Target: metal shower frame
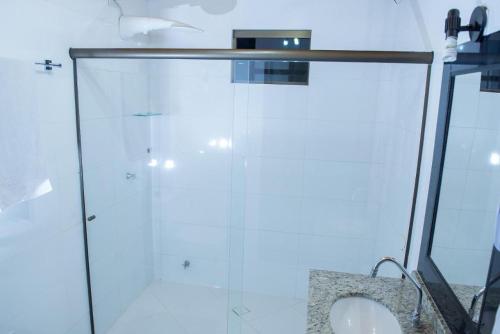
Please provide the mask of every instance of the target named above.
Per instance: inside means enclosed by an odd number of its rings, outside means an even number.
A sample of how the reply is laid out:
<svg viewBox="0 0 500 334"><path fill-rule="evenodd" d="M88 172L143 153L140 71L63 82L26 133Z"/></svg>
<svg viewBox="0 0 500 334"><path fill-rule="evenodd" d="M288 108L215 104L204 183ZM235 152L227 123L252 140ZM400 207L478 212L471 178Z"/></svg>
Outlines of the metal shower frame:
<svg viewBox="0 0 500 334"><path fill-rule="evenodd" d="M95 334L89 254L88 247L87 220L91 218L86 216L84 179L80 120L77 59L128 59L215 60L272 60L295 61L369 63L406 64L418 64L427 65L424 101L422 116L419 146L411 211L405 253L404 266L407 266L412 235L417 197L419 184L422 153L425 135L430 79L434 56L433 52L376 51L332 50L252 50L230 49L184 49L162 48L70 48L69 54L73 62L74 88L79 171L85 259L91 333Z"/></svg>

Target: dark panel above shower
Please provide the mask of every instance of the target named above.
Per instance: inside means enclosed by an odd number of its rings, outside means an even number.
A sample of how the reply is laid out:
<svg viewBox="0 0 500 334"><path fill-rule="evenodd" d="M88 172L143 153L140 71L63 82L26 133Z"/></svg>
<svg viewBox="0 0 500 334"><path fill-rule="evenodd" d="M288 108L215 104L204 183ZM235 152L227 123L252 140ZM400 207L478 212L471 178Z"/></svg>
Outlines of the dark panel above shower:
<svg viewBox="0 0 500 334"><path fill-rule="evenodd" d="M252 61L241 60L232 62L232 82L237 83L278 84L301 85L307 85L309 77L309 62L273 61ZM271 49L310 50L311 40L311 31L283 30L235 30L233 33L233 48L238 49Z"/></svg>
<svg viewBox="0 0 500 334"><path fill-rule="evenodd" d="M492 70L490 71L482 72L481 79L481 91L485 92L489 92L500 93L500 70Z"/></svg>

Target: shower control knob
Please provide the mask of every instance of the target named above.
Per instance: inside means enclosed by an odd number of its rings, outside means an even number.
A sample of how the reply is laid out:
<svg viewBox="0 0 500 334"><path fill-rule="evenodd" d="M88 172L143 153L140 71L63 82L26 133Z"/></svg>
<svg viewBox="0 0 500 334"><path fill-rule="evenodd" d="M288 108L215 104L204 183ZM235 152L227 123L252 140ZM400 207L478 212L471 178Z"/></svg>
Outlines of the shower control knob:
<svg viewBox="0 0 500 334"><path fill-rule="evenodd" d="M96 218L96 216L94 215L92 215L88 217L87 220L89 222L91 222L95 220Z"/></svg>

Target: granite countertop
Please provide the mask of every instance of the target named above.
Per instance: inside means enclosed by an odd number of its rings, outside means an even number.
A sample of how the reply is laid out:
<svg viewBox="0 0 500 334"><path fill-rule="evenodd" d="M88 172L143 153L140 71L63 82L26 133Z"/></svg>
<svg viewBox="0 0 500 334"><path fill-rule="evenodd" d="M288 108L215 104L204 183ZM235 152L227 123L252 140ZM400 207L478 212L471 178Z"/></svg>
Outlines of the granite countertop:
<svg viewBox="0 0 500 334"><path fill-rule="evenodd" d="M431 317L423 310L419 328L413 328L411 317L417 301L417 294L414 286L406 280L381 277L374 278L364 275L343 273L319 270L310 271L309 292L307 334L334 334L330 323L329 316L332 305L338 300L342 298L355 296L366 297L376 301L387 307L397 318L404 334L431 333L436 332L432 323Z"/></svg>
<svg viewBox="0 0 500 334"><path fill-rule="evenodd" d="M472 300L475 294L481 290L480 286L465 285L455 284L450 284L450 286L464 308L464 309L468 311L471 305ZM480 313L479 312L480 305L482 305L482 296L478 301L476 305L476 312Z"/></svg>

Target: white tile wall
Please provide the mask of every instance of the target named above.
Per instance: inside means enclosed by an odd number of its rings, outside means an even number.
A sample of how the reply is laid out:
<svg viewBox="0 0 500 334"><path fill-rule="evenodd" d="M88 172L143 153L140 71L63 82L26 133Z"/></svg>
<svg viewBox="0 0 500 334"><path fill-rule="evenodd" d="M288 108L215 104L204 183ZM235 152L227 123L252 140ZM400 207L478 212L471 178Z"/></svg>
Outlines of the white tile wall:
<svg viewBox="0 0 500 334"><path fill-rule="evenodd" d="M169 78L153 76L151 86L197 79L204 88L199 96L194 97L200 86L199 82L190 86L170 86L167 92L154 93L151 104L161 106L164 116L153 121L153 148L160 160L175 160L175 169L156 168L153 182L158 189L155 210L160 233L157 255L161 267L159 278L176 282L221 286L266 294L303 297L307 294L307 271L314 268L366 273L379 256L389 255L403 258L410 212L417 155L423 92L416 83L407 89L399 84L411 74L423 86L425 68L383 67L362 65L364 70L361 74L352 63L344 66L342 76L350 78L345 66L353 70L352 77L343 86L340 80L328 80L327 76L336 74L322 63L323 72L314 72L310 86L229 85L229 72L220 77L220 63L196 76L186 69L187 75L177 69L186 62L169 61L163 65ZM231 142L232 146L219 146L220 138ZM182 264L186 259L191 262L191 268L183 269ZM389 90L377 90L379 82L385 84ZM212 92L214 101L208 101L207 89ZM394 98L394 89L399 93L395 103L388 101ZM221 103L218 99L231 99L230 103ZM193 68L198 68L198 62L193 60ZM409 119L420 121L414 125ZM235 229L228 235L228 227Z"/></svg>
<svg viewBox="0 0 500 334"><path fill-rule="evenodd" d="M54 190L47 195L12 208L0 215L0 296L0 333L90 334L81 219L73 89L73 73L68 51L69 47L104 47L134 45L120 41L117 32L117 10L101 0L76 0L72 1L52 0L30 0L19 2L1 2L0 7L0 29L4 32L0 49L0 58L17 59L33 73L31 80L36 84L32 93L21 98L36 101L40 133L40 144ZM117 108L107 108L110 102L113 107L116 100L106 100L110 95L105 94L95 100L89 111L104 111L115 112ZM62 63L63 67L46 74L32 63L50 58L57 63ZM144 2L124 0L123 4L126 10L140 14L145 12ZM115 192L101 186L102 194L98 195L105 202L111 197L115 196ZM20 80L0 77L0 85L9 85L10 80ZM97 182L106 177L107 169L101 174L94 173ZM111 95L115 86L108 86ZM132 296L124 296L124 300L129 300ZM99 206L95 201L90 206Z"/></svg>
<svg viewBox="0 0 500 334"><path fill-rule="evenodd" d="M172 149L172 144L192 150L194 156L201 151L212 153L185 138L203 138L212 129L228 134L233 143L232 161L216 163L224 173L214 175L187 165L186 174L178 170L175 174L194 182L161 188L158 196L166 198L178 192L177 186L203 187L201 192L210 196L207 190L222 184L224 175L235 193L226 193L227 188L215 188L225 199L208 211L206 207L213 199L200 204L201 196L195 195L189 206L173 209L175 217L190 217L193 213L179 211L197 208L207 212L207 219L189 220L197 225L214 226L214 211L219 209L218 226L227 223L238 228L230 242L232 256L243 258L230 261L229 275L232 287L274 294L303 296L307 294L307 270L314 267L367 273L375 258L382 255L402 256L406 236L416 159L424 82L424 68L416 66L312 63L310 86L236 85L234 92L228 87L230 63L220 62L207 67L204 62L174 61L154 68L170 79L154 78L151 86L163 87L165 81L170 90L164 92L172 101L161 96L151 102L172 114L157 125L162 135L154 138L154 146L164 152ZM199 8L177 6L160 0L150 2L150 10L197 22L206 29L205 35L177 34L157 35L156 43L176 47L231 47L230 30L239 28L258 29L268 28L283 29L292 28L313 30L313 49L399 49L388 36L391 20L410 8L368 3L361 6L338 2L318 1L313 6L298 4L266 3L266 13L259 11L255 2L239 1L234 11L219 16L214 20ZM347 19L352 11L372 21L384 12L387 24L377 24L374 30L361 28L353 32L357 37L348 39L336 34L335 25ZM175 118L196 114L221 117L231 121L231 128L214 127L212 120L192 121L193 126L183 136L175 131ZM198 284L208 284L203 275L186 272L183 278L192 277ZM170 224L171 218L165 211L158 224ZM171 270L178 271L185 254L181 254ZM232 100L232 105L222 104L224 99ZM206 101L210 93L214 101ZM229 197L233 205L226 206ZM338 13L332 22L332 13ZM272 15L279 11L279 18ZM193 80L189 86L184 83Z"/></svg>

